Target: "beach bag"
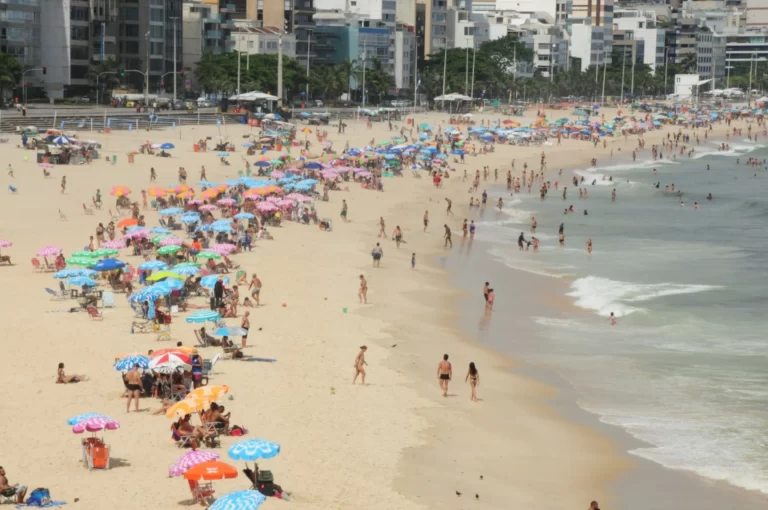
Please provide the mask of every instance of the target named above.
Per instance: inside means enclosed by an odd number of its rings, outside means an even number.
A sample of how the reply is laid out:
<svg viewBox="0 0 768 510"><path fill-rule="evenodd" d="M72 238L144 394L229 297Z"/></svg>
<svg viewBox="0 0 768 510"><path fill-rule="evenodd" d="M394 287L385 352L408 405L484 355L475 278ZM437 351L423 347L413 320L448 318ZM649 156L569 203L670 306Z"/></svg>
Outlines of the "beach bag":
<svg viewBox="0 0 768 510"><path fill-rule="evenodd" d="M26 499L26 505L31 506L39 506L41 507L49 505L51 501L49 490L46 488L37 488L31 492L30 496Z"/></svg>
<svg viewBox="0 0 768 510"><path fill-rule="evenodd" d="M247 432L247 430L242 427L235 425L231 428L230 432L230 436L244 436Z"/></svg>

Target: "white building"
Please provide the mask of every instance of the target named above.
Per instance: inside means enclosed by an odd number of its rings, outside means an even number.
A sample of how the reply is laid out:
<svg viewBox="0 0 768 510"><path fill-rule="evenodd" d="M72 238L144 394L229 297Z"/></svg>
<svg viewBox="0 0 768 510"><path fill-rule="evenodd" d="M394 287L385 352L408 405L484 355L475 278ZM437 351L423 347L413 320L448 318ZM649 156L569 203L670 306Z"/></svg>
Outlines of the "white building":
<svg viewBox="0 0 768 510"><path fill-rule="evenodd" d="M475 24L469 11L449 9L447 13L447 19L446 23L447 31L447 36L453 48L475 48Z"/></svg>
<svg viewBox="0 0 768 510"><path fill-rule="evenodd" d="M83 50L82 54L72 51L71 31L72 23L70 16L70 0L49 1L44 2L40 11L40 42L41 66L46 68L46 75L42 76L40 72L34 72L35 76L45 89L49 97L53 99L63 99L66 87L73 85L72 72L72 55L84 57L75 61L87 70L89 64L88 41L74 43L81 45ZM82 76L78 75L73 84L88 86L88 75ZM81 25L88 30L88 21L75 21L75 25ZM32 76L32 72L26 76Z"/></svg>
<svg viewBox="0 0 768 510"><path fill-rule="evenodd" d="M601 66L605 63L611 63L612 39L605 39L605 31L603 27L593 26L590 18L584 18L580 19L574 19L571 26L570 45L570 57L580 60L580 70L583 72L594 65Z"/></svg>
<svg viewBox="0 0 768 510"><path fill-rule="evenodd" d="M570 38L564 26L556 23L553 17L544 12L522 13L504 13L507 23L508 31L518 36L534 54L533 62L534 70L539 71L542 76L549 77L554 73L568 69L568 50Z"/></svg>
<svg viewBox="0 0 768 510"><path fill-rule="evenodd" d="M704 90L700 90L702 86L707 84L710 80L701 80L697 74L677 74L675 77L675 91L674 93L677 98L682 99L690 98L703 92Z"/></svg>
<svg viewBox="0 0 768 510"><path fill-rule="evenodd" d="M501 12L512 11L522 13L544 12L557 21L558 24L568 24L568 21L572 14L573 10L573 0L496 0L496 11Z"/></svg>
<svg viewBox="0 0 768 510"><path fill-rule="evenodd" d="M664 65L664 54L665 30L657 23L654 11L643 11L631 9L618 9L614 11L614 27L620 31L631 32L633 40L642 40L643 53L642 58L642 62L647 65L653 70Z"/></svg>
<svg viewBox="0 0 768 510"><path fill-rule="evenodd" d="M414 27L398 23L395 35L395 54L394 75L396 88L401 89L413 89L415 85L413 72L416 66L416 39Z"/></svg>
<svg viewBox="0 0 768 510"><path fill-rule="evenodd" d="M504 16L494 12L483 11L479 12L474 11L470 14L475 25L475 39L477 47L486 42L496 40L505 37L508 33L508 28L505 22ZM475 3L472 8L475 9L477 4Z"/></svg>
<svg viewBox="0 0 768 510"><path fill-rule="evenodd" d="M256 27L237 22L236 28L232 29L230 36L234 43L233 49L242 53L246 53L250 55L263 54L277 54L280 41L280 29L272 27ZM296 40L294 34L282 34L282 51L284 56L296 57Z"/></svg>
<svg viewBox="0 0 768 510"><path fill-rule="evenodd" d="M742 5L746 4L746 20L745 24L747 29L759 29L768 27L768 0L742 0Z"/></svg>

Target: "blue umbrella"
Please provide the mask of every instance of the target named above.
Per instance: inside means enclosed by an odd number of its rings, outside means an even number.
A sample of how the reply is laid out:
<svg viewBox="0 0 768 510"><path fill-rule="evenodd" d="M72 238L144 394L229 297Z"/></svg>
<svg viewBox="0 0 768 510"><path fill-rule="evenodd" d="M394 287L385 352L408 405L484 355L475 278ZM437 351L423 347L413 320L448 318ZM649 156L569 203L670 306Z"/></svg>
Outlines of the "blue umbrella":
<svg viewBox="0 0 768 510"><path fill-rule="evenodd" d="M267 167L271 164L267 161L258 161L253 164L256 166L263 167Z"/></svg>
<svg viewBox="0 0 768 510"><path fill-rule="evenodd" d="M257 491L246 490L229 493L219 498L209 507L209 510L257 510L261 504L265 501L266 497Z"/></svg>
<svg viewBox="0 0 768 510"><path fill-rule="evenodd" d="M66 136L62 135L53 139L53 143L58 144L70 144L71 140Z"/></svg>
<svg viewBox="0 0 768 510"><path fill-rule="evenodd" d="M349 149L351 150L347 151L347 154L351 156L359 156L361 155L361 151L358 149Z"/></svg>
<svg viewBox="0 0 768 510"><path fill-rule="evenodd" d="M164 296L171 294L172 290L169 286L161 284L164 282L159 282L147 288L143 289L143 291L146 291L156 298Z"/></svg>
<svg viewBox="0 0 768 510"><path fill-rule="evenodd" d="M136 302L153 301L159 297L161 297L170 293L158 288L153 286L147 287L133 294L128 297L129 301Z"/></svg>
<svg viewBox="0 0 768 510"><path fill-rule="evenodd" d="M168 278L155 284L151 287L157 287L162 289L167 288L172 291L175 290L181 290L184 286L184 282L176 278Z"/></svg>
<svg viewBox="0 0 768 510"><path fill-rule="evenodd" d="M67 283L71 285L82 286L95 286L98 284L94 280L88 277L82 276L78 276L68 279Z"/></svg>
<svg viewBox="0 0 768 510"><path fill-rule="evenodd" d="M194 215L184 215L178 220L182 223L188 223L186 224L196 223L200 221L202 219L198 216Z"/></svg>
<svg viewBox="0 0 768 510"><path fill-rule="evenodd" d="M240 181L235 179L230 179L232 180L226 180L222 183L225 184L231 187L237 186L241 183Z"/></svg>
<svg viewBox="0 0 768 510"><path fill-rule="evenodd" d="M100 413L89 412L89 413L80 414L67 420L67 424L71 426L77 425L79 423L87 419L91 418L95 418L99 417L108 418L108 416Z"/></svg>
<svg viewBox="0 0 768 510"><path fill-rule="evenodd" d="M234 232L234 230L230 225L220 224L212 224L210 229L214 231L215 232L225 232L230 233Z"/></svg>
<svg viewBox="0 0 768 510"><path fill-rule="evenodd" d="M198 185L208 187L212 187L216 186L216 184L206 180L202 180L195 183Z"/></svg>
<svg viewBox="0 0 768 510"><path fill-rule="evenodd" d="M320 163L314 162L310 162L305 165L305 168L310 169L318 169L322 168L322 165Z"/></svg>
<svg viewBox="0 0 768 510"><path fill-rule="evenodd" d="M203 323L209 321L215 322L219 320L222 316L217 312L209 310L198 310L193 312L190 316L186 318L186 322L191 323Z"/></svg>
<svg viewBox="0 0 768 510"><path fill-rule="evenodd" d="M223 327L218 329L212 334L215 336L225 336L240 337L248 335L248 330L241 327Z"/></svg>
<svg viewBox="0 0 768 510"><path fill-rule="evenodd" d="M296 184L303 185L309 185L309 186L318 184L318 181L314 179L305 179L300 181Z"/></svg>
<svg viewBox="0 0 768 510"><path fill-rule="evenodd" d="M222 151L223 152L218 152L217 155L219 157L229 157L230 154L231 153Z"/></svg>
<svg viewBox="0 0 768 510"><path fill-rule="evenodd" d="M137 355L135 356L128 356L119 360L114 364L114 368L119 371L127 371L133 369L134 366L138 365L140 369L148 369L150 361L148 357L141 355Z"/></svg>
<svg viewBox="0 0 768 510"><path fill-rule="evenodd" d="M170 207L172 208L167 208L159 211L160 216L168 216L182 214L185 212L182 209L174 207Z"/></svg>
<svg viewBox="0 0 768 510"><path fill-rule="evenodd" d="M55 278L62 279L76 277L85 276L89 277L96 276L97 272L89 269L81 268L67 268L54 273L53 276Z"/></svg>
<svg viewBox="0 0 768 510"><path fill-rule="evenodd" d="M201 271L200 268L193 266L181 266L183 267L173 268L173 272L183 276L189 276L198 274Z"/></svg>
<svg viewBox="0 0 768 510"><path fill-rule="evenodd" d="M494 140L493 136L486 134L482 135L480 137L481 140L490 142L494 141Z"/></svg>
<svg viewBox="0 0 768 510"><path fill-rule="evenodd" d="M125 263L116 259L103 259L93 266L92 270L99 271L109 271L119 269L125 267Z"/></svg>
<svg viewBox="0 0 768 510"><path fill-rule="evenodd" d="M167 142L160 145L160 148L166 150L170 150L175 148L175 146L173 143Z"/></svg>
<svg viewBox="0 0 768 510"><path fill-rule="evenodd" d="M219 275L208 275L201 278L200 284L202 287L209 288L213 288L215 284L219 277ZM229 277L225 277L223 280L225 285L229 283Z"/></svg>
<svg viewBox="0 0 768 510"><path fill-rule="evenodd" d="M161 227L152 227L154 228L150 229L150 233L157 234L162 234L167 235L172 233L169 229Z"/></svg>
<svg viewBox="0 0 768 510"><path fill-rule="evenodd" d="M232 217L238 220L254 219L255 215L252 214L247 212L240 212Z"/></svg>
<svg viewBox="0 0 768 510"><path fill-rule="evenodd" d="M269 459L273 458L280 453L280 445L272 442L260 439L249 439L234 444L229 448L228 453L229 457L234 460L251 461L255 461L259 459Z"/></svg>
<svg viewBox="0 0 768 510"><path fill-rule="evenodd" d="M452 151L452 154L459 155L464 155L465 153L465 151L464 150L456 149Z"/></svg>
<svg viewBox="0 0 768 510"><path fill-rule="evenodd" d="M206 224L205 224L198 226L195 230L198 232L203 232L212 231L213 229L212 225Z"/></svg>
<svg viewBox="0 0 768 510"><path fill-rule="evenodd" d="M145 229L145 227L139 226L131 226L126 229L126 233L130 233L136 231Z"/></svg>
<svg viewBox="0 0 768 510"><path fill-rule="evenodd" d="M157 260L150 260L139 265L138 268L140 270L147 270L151 271L160 270L167 268L168 264L164 262Z"/></svg>

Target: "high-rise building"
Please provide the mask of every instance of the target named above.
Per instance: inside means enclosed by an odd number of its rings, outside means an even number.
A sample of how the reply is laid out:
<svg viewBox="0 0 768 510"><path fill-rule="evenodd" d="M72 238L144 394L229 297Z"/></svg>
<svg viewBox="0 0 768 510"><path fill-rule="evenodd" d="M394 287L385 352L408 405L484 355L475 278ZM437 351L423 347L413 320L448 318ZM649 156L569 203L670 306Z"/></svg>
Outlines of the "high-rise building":
<svg viewBox="0 0 768 510"><path fill-rule="evenodd" d="M276 27L282 27L285 33L293 33L296 38L296 58L305 66L308 60L313 61L311 46L314 40L313 32L315 28L314 16L316 11L314 0L260 0L259 4L261 5L260 16L255 16L251 19L261 19L263 26Z"/></svg>
<svg viewBox="0 0 768 510"><path fill-rule="evenodd" d="M419 59L428 59L431 54L450 46L451 44L447 37L447 0L416 0L416 32L418 40L418 53Z"/></svg>

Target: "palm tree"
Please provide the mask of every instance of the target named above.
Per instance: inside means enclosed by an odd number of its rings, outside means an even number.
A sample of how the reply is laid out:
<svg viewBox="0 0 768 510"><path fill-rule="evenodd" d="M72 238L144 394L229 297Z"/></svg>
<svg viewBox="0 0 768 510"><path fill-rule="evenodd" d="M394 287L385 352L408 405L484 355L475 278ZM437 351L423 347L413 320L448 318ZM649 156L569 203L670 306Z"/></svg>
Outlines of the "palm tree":
<svg viewBox="0 0 768 510"><path fill-rule="evenodd" d="M6 53L0 53L0 100L4 99L4 92L6 88L11 88L19 83L23 75L23 66L16 58Z"/></svg>
<svg viewBox="0 0 768 510"><path fill-rule="evenodd" d="M97 82L100 89L97 92L97 98L100 91L102 99L106 91L114 88L120 85L122 77L124 76L124 66L114 57L110 57L89 69L89 79Z"/></svg>
<svg viewBox="0 0 768 510"><path fill-rule="evenodd" d="M339 77L343 79L344 83L346 84L347 94L347 99L350 100L351 98L351 80L354 74L355 66L355 62L351 61L347 58L336 66L336 72Z"/></svg>

